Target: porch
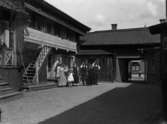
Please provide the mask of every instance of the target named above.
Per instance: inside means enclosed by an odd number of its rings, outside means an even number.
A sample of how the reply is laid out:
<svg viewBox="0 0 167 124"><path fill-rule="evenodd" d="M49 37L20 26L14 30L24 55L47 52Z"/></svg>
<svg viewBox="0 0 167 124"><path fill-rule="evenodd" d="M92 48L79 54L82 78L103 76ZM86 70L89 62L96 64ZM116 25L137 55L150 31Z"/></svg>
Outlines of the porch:
<svg viewBox="0 0 167 124"><path fill-rule="evenodd" d="M21 20L17 21L19 16L19 20L22 15L23 18L23 10L21 10L21 7L18 11L17 7L19 6L15 6L15 4L8 0L4 1L1 1L0 4L0 100L15 96L19 96L22 94L17 90L20 88L21 78L20 80L21 74L21 72L18 66L17 67L18 62L18 58L20 49L21 48L19 44L22 42L21 37L21 30L22 25Z"/></svg>
<svg viewBox="0 0 167 124"><path fill-rule="evenodd" d="M46 33L27 27L24 31L24 43L23 58L23 62L25 66L25 70L23 74L23 79L26 85L39 85L39 82L41 82L49 80L55 80L55 74L54 65L56 61L56 60L61 59L61 60L65 65L72 66L72 63L75 57L75 53L77 52L77 43L66 39L63 39L57 36Z"/></svg>

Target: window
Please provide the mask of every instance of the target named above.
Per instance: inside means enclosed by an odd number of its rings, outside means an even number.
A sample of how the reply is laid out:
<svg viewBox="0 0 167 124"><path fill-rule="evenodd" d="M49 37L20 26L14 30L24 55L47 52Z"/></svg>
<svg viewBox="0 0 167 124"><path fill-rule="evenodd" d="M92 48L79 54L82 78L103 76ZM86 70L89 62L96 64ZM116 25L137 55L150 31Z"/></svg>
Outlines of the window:
<svg viewBox="0 0 167 124"><path fill-rule="evenodd" d="M62 39L66 39L67 37L67 33L65 29L63 29L65 28L61 29L60 34L60 36Z"/></svg>
<svg viewBox="0 0 167 124"><path fill-rule="evenodd" d="M47 33L51 33L51 24L49 23L47 23Z"/></svg>

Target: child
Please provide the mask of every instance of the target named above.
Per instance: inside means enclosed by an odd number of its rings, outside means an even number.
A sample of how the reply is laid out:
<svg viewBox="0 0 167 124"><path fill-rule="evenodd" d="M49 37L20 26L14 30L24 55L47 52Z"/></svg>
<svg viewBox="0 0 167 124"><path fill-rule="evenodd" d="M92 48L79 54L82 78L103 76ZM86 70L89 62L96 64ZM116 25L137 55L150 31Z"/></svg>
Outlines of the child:
<svg viewBox="0 0 167 124"><path fill-rule="evenodd" d="M67 86L71 86L73 83L74 82L73 71L70 69L68 73L67 80Z"/></svg>

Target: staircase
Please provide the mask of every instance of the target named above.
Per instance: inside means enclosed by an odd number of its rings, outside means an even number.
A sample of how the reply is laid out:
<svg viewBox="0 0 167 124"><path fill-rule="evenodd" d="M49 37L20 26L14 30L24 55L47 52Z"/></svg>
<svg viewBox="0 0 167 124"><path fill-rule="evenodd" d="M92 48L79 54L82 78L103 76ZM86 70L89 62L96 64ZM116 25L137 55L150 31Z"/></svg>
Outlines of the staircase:
<svg viewBox="0 0 167 124"><path fill-rule="evenodd" d="M2 79L0 79L0 100L2 100L16 96L21 95L21 92L19 92L15 89L10 87L8 82L7 82Z"/></svg>
<svg viewBox="0 0 167 124"><path fill-rule="evenodd" d="M23 75L23 80L26 84L30 85L34 83L33 81L35 74L36 70L35 65L34 63L30 63L27 67Z"/></svg>
<svg viewBox="0 0 167 124"><path fill-rule="evenodd" d="M44 61L51 49L50 47L46 46L44 46L38 56L36 61L34 63L30 63L25 70L24 74L23 75L23 80L27 83L31 85L33 85L38 84L39 80L39 73L40 69L42 66Z"/></svg>

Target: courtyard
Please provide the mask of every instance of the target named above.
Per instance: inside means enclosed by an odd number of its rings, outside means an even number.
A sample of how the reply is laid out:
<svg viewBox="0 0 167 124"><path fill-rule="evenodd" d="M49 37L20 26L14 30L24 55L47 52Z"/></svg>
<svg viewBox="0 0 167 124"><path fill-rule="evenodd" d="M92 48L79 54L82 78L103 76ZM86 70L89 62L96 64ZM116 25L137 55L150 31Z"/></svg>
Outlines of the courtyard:
<svg viewBox="0 0 167 124"><path fill-rule="evenodd" d="M156 86L152 86L140 84L118 83L102 82L98 85L90 86L78 86L66 88L55 88L47 90L29 92L25 92L22 97L11 101L1 103L2 113L2 124L55 124L55 123L62 124L84 124L88 123L93 124L123 124L136 124L148 122L152 123L152 121L156 119L157 115L161 112L161 102L160 89Z"/></svg>

